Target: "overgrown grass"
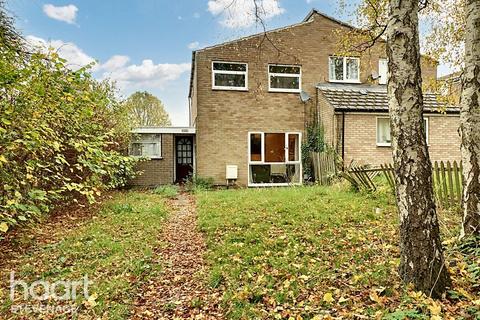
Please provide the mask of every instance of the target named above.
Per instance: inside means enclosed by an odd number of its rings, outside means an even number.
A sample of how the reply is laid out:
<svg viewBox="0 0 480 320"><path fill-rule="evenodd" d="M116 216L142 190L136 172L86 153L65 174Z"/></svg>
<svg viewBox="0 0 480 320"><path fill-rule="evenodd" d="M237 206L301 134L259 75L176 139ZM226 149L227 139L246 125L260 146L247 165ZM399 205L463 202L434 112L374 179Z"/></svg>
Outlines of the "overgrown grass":
<svg viewBox="0 0 480 320"><path fill-rule="evenodd" d="M154 192L155 194L164 196L168 198L173 198L177 196L179 192L179 190L178 186L174 185L163 185L165 186L160 186L154 189Z"/></svg>
<svg viewBox="0 0 480 320"><path fill-rule="evenodd" d="M373 318L403 319L402 314L413 315L426 319L442 312L437 309L429 310L435 304L432 300L404 288L399 279L396 271L399 261L397 226L398 220L391 192L369 193L354 193L343 187L310 187L263 189L231 190L198 193L199 225L208 237L208 258L211 268L209 284L225 291L223 302L228 317L234 319L269 318L287 319L299 316L306 319L332 316L350 318L360 315ZM465 307L475 308L474 300L480 298L470 293L468 299L462 292L458 301L449 304L449 315L455 318L474 316L476 311ZM468 282L462 277L454 278L455 286L467 286ZM450 261L461 262L461 257L447 251ZM459 219L453 219L443 228L452 230L451 222L458 223Z"/></svg>
<svg viewBox="0 0 480 320"><path fill-rule="evenodd" d="M93 298L87 303L81 292L76 302L79 307L79 313L91 318L102 317L106 319L123 319L127 316L138 286L159 272L158 264L152 263L153 248L159 245L157 238L168 210L164 203L164 197L149 193L129 192L116 194L114 198L103 205L98 215L82 226L73 229L55 241L37 248L17 260L15 269L17 278L29 282L40 279L52 282L59 280L81 280L86 274L91 282L89 293ZM11 303L4 295L2 313L7 312ZM57 305L55 301L45 301L43 303ZM35 301L24 302L29 304Z"/></svg>
<svg viewBox="0 0 480 320"><path fill-rule="evenodd" d="M214 187L213 178L209 177L206 178L194 175L193 175L186 181L184 186L186 191L189 191L194 193L204 191L210 190Z"/></svg>

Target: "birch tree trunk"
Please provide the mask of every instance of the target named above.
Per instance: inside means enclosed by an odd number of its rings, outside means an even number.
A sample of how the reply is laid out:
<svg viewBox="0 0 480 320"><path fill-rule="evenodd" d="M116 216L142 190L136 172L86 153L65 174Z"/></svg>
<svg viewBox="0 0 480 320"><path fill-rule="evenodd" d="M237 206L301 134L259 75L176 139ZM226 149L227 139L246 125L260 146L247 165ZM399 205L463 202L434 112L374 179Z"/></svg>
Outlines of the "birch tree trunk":
<svg viewBox="0 0 480 320"><path fill-rule="evenodd" d="M462 79L461 111L460 118L461 147L464 179L462 208L464 217L463 221L462 236L476 235L480 236L480 106L480 4L480 0L466 0L466 7L465 57L465 67Z"/></svg>
<svg viewBox="0 0 480 320"><path fill-rule="evenodd" d="M423 126L423 104L418 25L418 0L389 0L389 24L387 28L387 51L389 72L388 91L389 107L391 119L392 139L392 148L395 171L397 204L400 217L400 238L401 260L399 270L400 276L405 283L413 283L415 288L433 297L440 297L445 291L446 287L449 283L449 278L444 262L432 185L432 171Z"/></svg>

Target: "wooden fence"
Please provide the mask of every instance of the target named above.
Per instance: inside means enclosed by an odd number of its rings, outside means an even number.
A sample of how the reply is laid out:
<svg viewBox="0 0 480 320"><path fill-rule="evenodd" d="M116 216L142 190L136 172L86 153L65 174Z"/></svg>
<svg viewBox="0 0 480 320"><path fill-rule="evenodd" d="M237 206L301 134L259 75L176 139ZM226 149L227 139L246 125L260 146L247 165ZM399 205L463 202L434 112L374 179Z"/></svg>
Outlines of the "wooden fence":
<svg viewBox="0 0 480 320"><path fill-rule="evenodd" d="M323 153L312 152L311 157L313 162L315 181L323 185L326 185L331 183L333 179L337 174L336 157L335 153L331 152L321 152Z"/></svg>
<svg viewBox="0 0 480 320"><path fill-rule="evenodd" d="M462 169L462 164L455 161L452 162L448 161L435 161L433 164L433 184L437 205L445 208L458 207L461 205L463 180ZM392 164L385 164L380 166L380 168L353 168L349 170L347 175L353 178L359 189L375 190L376 188L375 184L373 180L371 172L383 173L388 183L393 189L395 186L394 169ZM352 183L351 179L346 178Z"/></svg>
<svg viewBox="0 0 480 320"><path fill-rule="evenodd" d="M438 203L445 207L461 206L463 184L462 163L458 164L455 160L452 164L449 160L445 163L442 161L433 163L433 177L435 193Z"/></svg>

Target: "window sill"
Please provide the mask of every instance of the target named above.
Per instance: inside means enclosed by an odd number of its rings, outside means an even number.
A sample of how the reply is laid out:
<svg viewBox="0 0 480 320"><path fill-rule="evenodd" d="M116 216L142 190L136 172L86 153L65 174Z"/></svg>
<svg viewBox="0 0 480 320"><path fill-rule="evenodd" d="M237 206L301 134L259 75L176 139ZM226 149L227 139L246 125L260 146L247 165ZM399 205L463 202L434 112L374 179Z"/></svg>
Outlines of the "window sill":
<svg viewBox="0 0 480 320"><path fill-rule="evenodd" d="M249 91L248 88L242 88L224 87L212 87L212 90L215 91L232 91L247 92Z"/></svg>
<svg viewBox="0 0 480 320"><path fill-rule="evenodd" d="M329 82L332 83L336 83L353 84L361 84L361 81L359 80L331 80L330 78Z"/></svg>
<svg viewBox="0 0 480 320"><path fill-rule="evenodd" d="M386 143L382 144L381 143L377 143L376 146L379 147L391 147L391 144L390 143ZM427 147L430 147L430 145L427 141Z"/></svg>
<svg viewBox="0 0 480 320"><path fill-rule="evenodd" d="M299 89L290 90L286 89L269 89L268 92L271 93L299 93L302 91Z"/></svg>
<svg viewBox="0 0 480 320"><path fill-rule="evenodd" d="M164 158L162 156L156 157L140 156L131 156L137 159L153 160L163 160Z"/></svg>

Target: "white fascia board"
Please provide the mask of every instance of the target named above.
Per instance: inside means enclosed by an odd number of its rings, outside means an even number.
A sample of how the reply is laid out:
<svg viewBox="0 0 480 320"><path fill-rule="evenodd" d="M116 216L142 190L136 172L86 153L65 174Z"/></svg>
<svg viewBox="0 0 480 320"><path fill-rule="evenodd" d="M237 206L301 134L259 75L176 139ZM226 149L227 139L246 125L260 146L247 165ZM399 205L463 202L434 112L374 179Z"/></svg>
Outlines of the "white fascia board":
<svg viewBox="0 0 480 320"><path fill-rule="evenodd" d="M197 130L193 127L140 127L132 130L132 133L140 134L144 133L145 134L195 134Z"/></svg>

